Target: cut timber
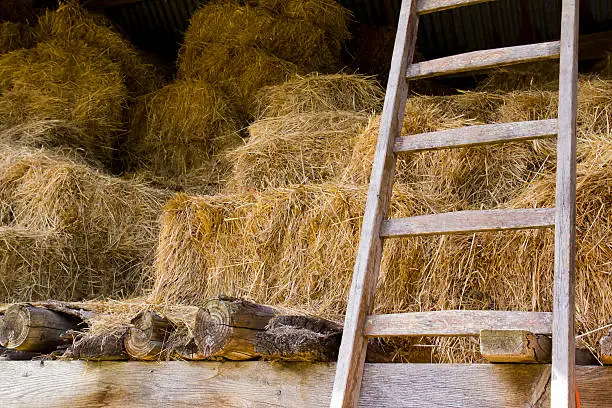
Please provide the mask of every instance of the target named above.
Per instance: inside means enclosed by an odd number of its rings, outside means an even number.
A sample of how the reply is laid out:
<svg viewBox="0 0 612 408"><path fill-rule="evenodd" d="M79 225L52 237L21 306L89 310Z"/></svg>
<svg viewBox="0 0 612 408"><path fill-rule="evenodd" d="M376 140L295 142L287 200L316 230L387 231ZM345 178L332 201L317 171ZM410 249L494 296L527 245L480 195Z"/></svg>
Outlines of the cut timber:
<svg viewBox="0 0 612 408"><path fill-rule="evenodd" d="M429 150L437 150L450 148L465 147L521 141L555 136L557 132L557 119L545 120L472 126L400 137L395 140L394 151L399 154Z"/></svg>
<svg viewBox="0 0 612 408"><path fill-rule="evenodd" d="M180 360L191 361L197 361L206 360L209 358L202 353L195 342L196 341L193 338L187 339L186 344L175 346L173 351L176 358Z"/></svg>
<svg viewBox="0 0 612 408"><path fill-rule="evenodd" d="M478 70L500 67L514 64L538 61L548 59L558 58L560 53L560 45L559 41L493 49L477 51L422 62L410 65L407 71L407 78L410 80L419 79Z"/></svg>
<svg viewBox="0 0 612 408"><path fill-rule="evenodd" d="M125 331L113 333L108 333L100 335L91 335L87 334L76 338L72 346L66 351L62 357L68 359L77 359L89 361L114 361L127 360L129 357L124 348L124 337Z"/></svg>
<svg viewBox="0 0 612 408"><path fill-rule="evenodd" d="M440 11L456 8L478 4L487 2L496 1L494 0L418 0L417 3L417 11L419 15L427 14Z"/></svg>
<svg viewBox="0 0 612 408"><path fill-rule="evenodd" d="M7 348L21 351L38 352L50 352L54 350L59 346L67 343L66 339L61 336L69 330L73 330L77 328L78 322L64 315L46 309L24 304L13 304L5 312L2 326L0 328L0 344Z"/></svg>
<svg viewBox="0 0 612 408"><path fill-rule="evenodd" d="M480 351L484 358L493 363L549 363L551 359L552 342L550 337L542 335L535 335L529 332L521 330L482 330L480 334Z"/></svg>
<svg viewBox="0 0 612 408"><path fill-rule="evenodd" d="M601 359L602 363L608 365L612 365L612 331L611 331L600 340L601 352Z"/></svg>
<svg viewBox="0 0 612 408"><path fill-rule="evenodd" d="M335 364L244 362L162 362L153 364L141 362L119 363L108 362L94 363L75 361L17 362L1 362L0 377L0 406L15 408L79 408L100 407L111 408L140 407L144 408L179 407L270 408L318 408L329 407ZM424 407L428 408L451 407L504 408L515 407L541 407L548 403L547 395L550 366L542 364L487 364L465 365L440 364L365 364L362 389L358 406L370 408ZM577 367L576 372L582 408L605 408L612 399L612 367ZM535 389L539 379L544 379L541 388ZM539 404L526 405L532 398ZM406 387L406 379L410 380L411 387Z"/></svg>
<svg viewBox="0 0 612 408"><path fill-rule="evenodd" d="M271 320L266 330L256 335L255 351L266 359L273 360L323 362L333 361L337 359L342 333L342 326L330 321L318 318L305 316L278 316Z"/></svg>
<svg viewBox="0 0 612 408"><path fill-rule="evenodd" d="M125 335L124 342L125 349L129 356L138 360L157 360L164 359L169 357L169 349L167 346L168 339L173 329L173 325L165 318L151 311L147 311L139 314L131 322L134 327L130 327Z"/></svg>
<svg viewBox="0 0 612 408"><path fill-rule="evenodd" d="M399 237L421 235L450 234L469 233L491 231L536 228L546 228L554 226L555 220L555 209L538 208L533 209L491 210L476 210L426 215L404 218L391 219L383 222L380 233L381 237Z"/></svg>
<svg viewBox="0 0 612 408"><path fill-rule="evenodd" d="M365 329L365 335L371 337L398 336L479 336L482 330L523 330L538 334L552 334L552 314L545 312L521 312L466 310L449 310L445 311L421 312L380 315L372 315L368 317Z"/></svg>
<svg viewBox="0 0 612 408"><path fill-rule="evenodd" d="M10 350L0 346L0 361L20 361L31 360L41 355L40 353L34 352L22 351L14 350Z"/></svg>
<svg viewBox="0 0 612 408"><path fill-rule="evenodd" d="M202 309L198 312L195 323L194 339L200 351L208 358L224 358L232 360L246 360L260 356L255 347L257 334L265 330L271 319L280 314L278 310L272 307L253 303L245 300L228 297L221 297L208 300Z"/></svg>

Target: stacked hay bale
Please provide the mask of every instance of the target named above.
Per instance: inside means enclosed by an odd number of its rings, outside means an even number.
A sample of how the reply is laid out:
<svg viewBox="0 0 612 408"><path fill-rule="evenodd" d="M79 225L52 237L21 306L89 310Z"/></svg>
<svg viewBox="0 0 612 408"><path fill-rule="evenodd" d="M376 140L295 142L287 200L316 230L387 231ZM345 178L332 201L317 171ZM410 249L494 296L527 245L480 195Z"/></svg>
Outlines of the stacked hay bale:
<svg viewBox="0 0 612 408"><path fill-rule="evenodd" d="M290 186L296 184L319 183L337 178L350 156L357 136L367 124L369 115L381 107L383 90L372 77L342 74L328 75L314 74L296 78L283 84L262 89L258 95L259 119L248 127L250 137L245 145L230 152L229 157L234 166L228 189L238 191Z"/></svg>
<svg viewBox="0 0 612 408"><path fill-rule="evenodd" d="M3 227L1 228L3 260L0 268L3 284L2 301L42 299L53 297L65 299L80 299L104 295L125 296L139 293L148 282L150 265L158 233L157 218L163 203L169 196L166 192L108 176L79 161L45 151L3 145L0 151L0 193Z"/></svg>
<svg viewBox="0 0 612 408"><path fill-rule="evenodd" d="M219 293L250 297L256 301L295 307L330 318L339 318L345 310L378 127L375 118L357 142L343 174L338 179L317 184L271 188L262 192L249 191L212 197L177 196L166 205L156 263L152 301L197 303ZM386 241L376 302L377 312L394 312L447 309L552 310L552 231L523 231L404 239ZM479 208L521 208L553 206L554 196L555 140L414 154L400 159L390 215L394 217ZM612 312L612 304L606 295L612 288L609 278L612 252L612 219L606 207L612 199L610 187L610 151L612 136L609 131L611 81L584 77L580 84L578 192L578 330L585 334L606 324ZM475 124L546 118L556 114L556 92L531 90L508 93L476 92L440 98L415 96L408 101L404 132L408 134ZM477 346L470 341L435 339L432 359L444 361L478 361ZM587 344L596 344L600 331L586 336Z"/></svg>
<svg viewBox="0 0 612 408"><path fill-rule="evenodd" d="M193 15L179 55L178 79L173 83L148 96L139 99L132 121L127 146L132 156L129 161L138 174L164 185L190 191L213 193L222 187L228 177L231 166L225 154L239 146L241 129L255 116L257 109L256 94L262 87L282 82L297 72L333 69L338 65L341 42L348 37L347 22L348 12L334 1L322 0L261 5L227 0L208 2Z"/></svg>

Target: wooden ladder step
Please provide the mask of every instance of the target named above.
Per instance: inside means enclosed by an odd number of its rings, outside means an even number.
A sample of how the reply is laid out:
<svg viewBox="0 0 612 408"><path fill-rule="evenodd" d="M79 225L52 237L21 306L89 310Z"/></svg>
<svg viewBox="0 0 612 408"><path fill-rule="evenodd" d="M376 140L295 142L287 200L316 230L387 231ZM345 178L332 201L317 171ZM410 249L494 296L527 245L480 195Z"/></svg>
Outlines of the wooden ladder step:
<svg viewBox="0 0 612 408"><path fill-rule="evenodd" d="M407 79L418 79L491 68L520 63L536 61L545 59L558 58L560 54L560 41L550 42L477 51L426 61L410 65L407 69Z"/></svg>
<svg viewBox="0 0 612 408"><path fill-rule="evenodd" d="M536 334L548 335L552 333L552 313L548 312L489 311L467 310L448 310L444 311L418 312L395 314L371 315L367 317L365 328L365 336L370 337L403 336L409 337L422 336L479 336L482 330L521 330Z"/></svg>
<svg viewBox="0 0 612 408"><path fill-rule="evenodd" d="M494 0L418 0L417 3L417 13L421 15L451 9L482 3L496 1Z"/></svg>
<svg viewBox="0 0 612 408"><path fill-rule="evenodd" d="M558 130L557 119L545 120L518 122L472 126L399 137L395 139L394 152L399 153L416 152L426 150L435 150L460 147L465 147L542 138L555 136Z"/></svg>
<svg viewBox="0 0 612 408"><path fill-rule="evenodd" d="M383 221L380 232L380 236L385 238L413 236L455 234L505 230L545 228L553 227L555 223L555 208L536 208L531 209L483 210L474 210L425 215L405 218L397 218Z"/></svg>

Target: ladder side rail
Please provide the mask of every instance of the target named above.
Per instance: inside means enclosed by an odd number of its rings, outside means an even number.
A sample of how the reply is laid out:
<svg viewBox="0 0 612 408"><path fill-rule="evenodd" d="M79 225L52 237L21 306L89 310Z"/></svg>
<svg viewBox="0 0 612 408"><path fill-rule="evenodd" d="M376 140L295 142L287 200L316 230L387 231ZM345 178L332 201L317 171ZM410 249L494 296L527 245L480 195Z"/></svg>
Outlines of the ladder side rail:
<svg viewBox="0 0 612 408"><path fill-rule="evenodd" d="M574 325L575 303L575 234L576 200L576 138L578 50L579 20L579 0L563 0L562 6L561 37L561 53L560 66L557 159L557 179L554 278L552 379L551 384L551 408L575 408L575 336Z"/></svg>
<svg viewBox="0 0 612 408"><path fill-rule="evenodd" d="M363 221L359 247L354 269L348 304L330 406L335 408L344 407L356 407L358 403L367 345L367 339L364 335L365 322L373 303L382 253L382 240L379 233L381 224L387 214L393 183L393 176L396 158L393 150L395 138L401 134L408 92L408 83L406 79L407 66L412 62L417 37L418 17L416 10L416 0L403 0L398 27L379 135L370 180L370 186Z"/></svg>

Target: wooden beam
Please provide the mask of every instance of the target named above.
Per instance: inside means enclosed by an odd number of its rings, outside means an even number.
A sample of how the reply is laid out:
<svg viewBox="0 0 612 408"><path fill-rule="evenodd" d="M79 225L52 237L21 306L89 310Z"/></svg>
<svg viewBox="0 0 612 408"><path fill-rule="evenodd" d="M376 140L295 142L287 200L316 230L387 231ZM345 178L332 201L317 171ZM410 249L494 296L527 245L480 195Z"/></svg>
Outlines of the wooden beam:
<svg viewBox="0 0 612 408"><path fill-rule="evenodd" d="M461 7L469 6L486 2L496 1L494 0L417 0L417 11L419 15L427 14Z"/></svg>
<svg viewBox="0 0 612 408"><path fill-rule="evenodd" d="M169 358L169 351L168 344L171 332L175 329L169 320L151 311L147 311L139 314L131 322L133 326L129 328L124 338L124 344L126 352L133 358L139 360L159 360Z"/></svg>
<svg viewBox="0 0 612 408"><path fill-rule="evenodd" d="M372 337L399 336L479 336L482 329L495 330L524 330L539 334L550 334L552 330L552 318L551 313L541 312L514 312L479 310L447 310L445 311L419 312L368 316L365 328L365 335Z"/></svg>
<svg viewBox="0 0 612 408"><path fill-rule="evenodd" d="M480 334L480 351L484 358L491 363L549 363L551 360L552 343L550 337L542 335L535 335L529 332L520 330L482 330Z"/></svg>
<svg viewBox="0 0 612 408"><path fill-rule="evenodd" d="M195 363L179 362L148 363L142 362L88 362L37 361L33 362L0 362L0 405L15 408L76 408L103 407L107 408L140 407L152 408L173 406L198 407L203 406L232 408L236 407L321 408L329 406L335 365L326 363L204 362ZM483 408L542 407L548 403L550 365L497 365L366 364L359 406L383 408L400 407L476 407ZM612 367L577 367L577 380L583 408L605 408L612 399ZM406 379L410 379L411 387L406 387ZM537 403L525 405L532 400Z"/></svg>

